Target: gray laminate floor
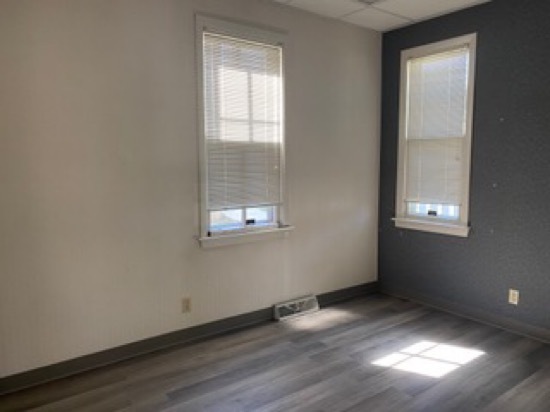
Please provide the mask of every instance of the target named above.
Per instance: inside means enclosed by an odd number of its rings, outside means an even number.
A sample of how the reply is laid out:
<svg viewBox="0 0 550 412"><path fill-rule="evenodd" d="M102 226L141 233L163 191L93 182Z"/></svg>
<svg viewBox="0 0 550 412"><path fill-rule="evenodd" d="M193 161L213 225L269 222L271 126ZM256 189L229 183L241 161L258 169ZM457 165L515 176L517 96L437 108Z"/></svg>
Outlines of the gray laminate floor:
<svg viewBox="0 0 550 412"><path fill-rule="evenodd" d="M550 346L488 326L408 302L383 296L373 296L352 301L291 321L263 325L195 344L174 348L0 398L0 410L73 411L326 411L498 411L550 411Z"/></svg>

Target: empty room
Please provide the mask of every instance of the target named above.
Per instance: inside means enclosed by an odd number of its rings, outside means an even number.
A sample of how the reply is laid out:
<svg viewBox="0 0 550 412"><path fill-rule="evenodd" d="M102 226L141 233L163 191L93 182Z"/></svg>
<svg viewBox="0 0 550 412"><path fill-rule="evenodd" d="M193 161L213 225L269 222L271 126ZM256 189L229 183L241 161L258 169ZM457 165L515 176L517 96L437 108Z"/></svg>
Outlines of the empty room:
<svg viewBox="0 0 550 412"><path fill-rule="evenodd" d="M0 0L0 411L367 412L389 411L460 412L546 412L550 410L550 187L550 0Z"/></svg>

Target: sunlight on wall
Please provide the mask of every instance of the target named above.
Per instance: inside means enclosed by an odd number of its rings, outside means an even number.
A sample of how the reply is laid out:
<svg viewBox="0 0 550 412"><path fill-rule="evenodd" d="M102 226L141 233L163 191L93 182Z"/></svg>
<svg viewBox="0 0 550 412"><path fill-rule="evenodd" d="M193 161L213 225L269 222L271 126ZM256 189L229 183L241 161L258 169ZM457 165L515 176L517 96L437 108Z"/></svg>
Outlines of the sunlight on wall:
<svg viewBox="0 0 550 412"><path fill-rule="evenodd" d="M421 341L417 343L372 362L373 365L401 370L435 378L439 378L485 354L485 352L474 349L428 341Z"/></svg>

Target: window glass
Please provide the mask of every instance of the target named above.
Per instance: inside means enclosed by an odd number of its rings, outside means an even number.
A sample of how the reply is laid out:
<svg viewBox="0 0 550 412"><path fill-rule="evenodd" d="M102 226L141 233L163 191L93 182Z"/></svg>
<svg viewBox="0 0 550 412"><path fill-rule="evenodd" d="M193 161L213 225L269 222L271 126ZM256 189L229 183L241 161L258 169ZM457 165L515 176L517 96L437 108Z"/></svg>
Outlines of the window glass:
<svg viewBox="0 0 550 412"><path fill-rule="evenodd" d="M235 209L231 210L214 211L210 212L210 229L213 231L222 231L242 229L244 227L243 216L243 209Z"/></svg>

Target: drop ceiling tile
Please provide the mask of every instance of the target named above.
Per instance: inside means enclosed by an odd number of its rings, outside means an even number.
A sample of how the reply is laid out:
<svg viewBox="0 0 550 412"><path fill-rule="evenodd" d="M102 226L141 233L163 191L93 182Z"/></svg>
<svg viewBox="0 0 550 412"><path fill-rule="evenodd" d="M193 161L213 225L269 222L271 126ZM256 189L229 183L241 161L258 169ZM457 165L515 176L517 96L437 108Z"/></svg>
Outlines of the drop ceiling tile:
<svg viewBox="0 0 550 412"><path fill-rule="evenodd" d="M335 17L337 18L364 8L364 6L356 0L291 0L288 4L308 11L320 14L330 17Z"/></svg>
<svg viewBox="0 0 550 412"><path fill-rule="evenodd" d="M410 24L410 20L369 7L346 16L341 20L354 24L380 31L385 31Z"/></svg>
<svg viewBox="0 0 550 412"><path fill-rule="evenodd" d="M455 11L464 8L487 2L488 0L403 0L387 0L375 4L375 7L380 10L386 11L394 14L415 20L421 20Z"/></svg>

